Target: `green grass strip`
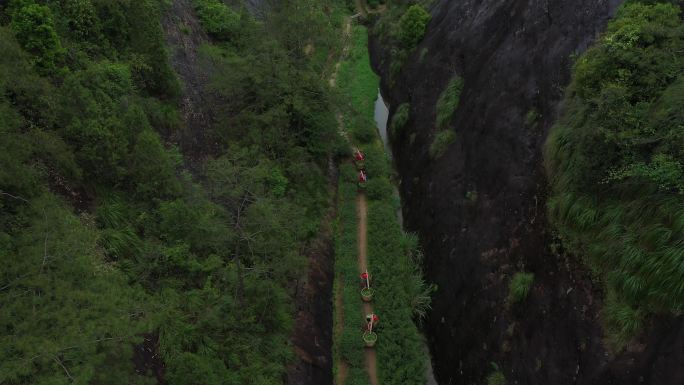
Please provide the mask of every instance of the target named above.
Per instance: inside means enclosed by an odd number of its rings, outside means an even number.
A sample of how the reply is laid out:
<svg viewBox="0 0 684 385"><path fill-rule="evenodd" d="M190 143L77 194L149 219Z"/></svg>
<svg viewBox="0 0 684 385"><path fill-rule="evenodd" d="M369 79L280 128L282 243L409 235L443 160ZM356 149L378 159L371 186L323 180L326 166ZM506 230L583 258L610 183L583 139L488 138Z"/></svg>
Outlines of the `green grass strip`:
<svg viewBox="0 0 684 385"><path fill-rule="evenodd" d="M378 327L377 360L379 383L384 384L421 385L425 383L425 367L426 359L422 345L422 338L413 320L414 306L425 290L420 270L411 256L416 254L417 246L415 238L404 233L397 218L398 201L394 194L390 179L392 169L372 119L380 79L371 70L367 49L367 33L364 27L354 26L350 56L341 64L338 82L343 100L342 106L348 131L366 154L366 168L370 177L367 189L368 207L368 261L375 291L373 307L381 319ZM344 285L344 308L345 322L343 334L335 343L340 356L351 365L347 385L367 384L368 377L364 370L364 352L362 334L363 323L357 262L356 171L351 164L343 164L340 175L336 246L336 276Z"/></svg>

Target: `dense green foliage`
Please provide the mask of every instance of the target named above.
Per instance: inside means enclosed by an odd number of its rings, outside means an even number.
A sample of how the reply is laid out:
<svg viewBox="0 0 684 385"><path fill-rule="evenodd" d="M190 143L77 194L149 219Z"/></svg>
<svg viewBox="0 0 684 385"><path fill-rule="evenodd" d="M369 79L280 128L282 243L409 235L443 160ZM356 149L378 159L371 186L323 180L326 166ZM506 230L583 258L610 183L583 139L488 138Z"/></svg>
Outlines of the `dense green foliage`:
<svg viewBox="0 0 684 385"><path fill-rule="evenodd" d="M56 33L52 13L49 7L28 2L25 5L15 2L11 14L12 21L11 26L16 33L16 37L24 49L33 54L36 65L42 72L49 73L55 70L60 60L64 53Z"/></svg>
<svg viewBox="0 0 684 385"><path fill-rule="evenodd" d="M599 41L580 58L574 67L572 84L568 89L563 113L559 122L553 129L546 147L546 161L553 192L548 204L550 216L567 245L576 253L583 256L606 283L607 293L606 323L617 344L622 344L638 330L647 314L677 312L684 310L684 205L682 179L684 155L684 64L681 53L684 48L684 30L679 7L671 4L632 1L624 5Z"/></svg>
<svg viewBox="0 0 684 385"><path fill-rule="evenodd" d="M456 134L450 129L448 129L443 131L439 131L435 136L429 148L429 154L432 159L437 159L443 156L446 152L450 145L455 142L456 138Z"/></svg>
<svg viewBox="0 0 684 385"><path fill-rule="evenodd" d="M424 36L427 25L431 18L430 14L419 4L414 4L409 7L399 20L399 38L406 48L413 49Z"/></svg>
<svg viewBox="0 0 684 385"><path fill-rule="evenodd" d="M404 63L409 55L423 38L431 16L427 10L433 0L422 0L416 1L398 0L391 2L374 25L372 33L379 37L390 56L390 82L393 82L403 67ZM421 57L425 54L421 53Z"/></svg>
<svg viewBox="0 0 684 385"><path fill-rule="evenodd" d="M218 0L195 0L194 3L199 17L206 31L215 38L221 40L227 40L238 37L241 25L241 15L239 14L223 2Z"/></svg>
<svg viewBox="0 0 684 385"><path fill-rule="evenodd" d="M206 384L279 384L292 353L287 341L292 324L292 282L306 270L301 248L317 232L318 220L328 199L323 166L337 136L319 56L307 56L299 42L315 42L323 53L334 47L332 25L324 20L322 2L294 1L279 7L261 21L216 2L197 1L202 23L217 44L204 46L203 60L211 63L211 106L220 124L208 128L217 151L191 175L185 165L187 161L169 140L183 125L177 108L180 86L168 62L161 22L164 2L157 0L14 0L0 7L0 157L0 333L0 384L152 384L151 373L137 373L159 360L165 366L165 380L172 385ZM134 359L134 347L144 336L157 343L156 352Z"/></svg>
<svg viewBox="0 0 684 385"><path fill-rule="evenodd" d="M509 289L508 300L511 305L516 303L523 302L527 297L534 281L534 274L530 273L525 273L519 272L514 275L509 285Z"/></svg>
<svg viewBox="0 0 684 385"><path fill-rule="evenodd" d="M463 81L461 77L455 74L450 80L446 88L441 93L436 105L436 127L441 129L445 127L453 116L458 106L460 100L460 96L463 86Z"/></svg>
<svg viewBox="0 0 684 385"><path fill-rule="evenodd" d="M348 57L341 64L338 76L338 83L340 87L342 102L347 110L358 112L345 114L343 118L346 127L351 132L355 139L362 143L368 143L376 139L376 132L375 123L372 119L378 92L378 78L370 69L370 59L367 51L368 39L366 28L354 24L352 31L351 43Z"/></svg>
<svg viewBox="0 0 684 385"><path fill-rule="evenodd" d="M420 269L420 254L417 250L417 239L403 232L397 217L397 199L390 180L391 166L377 132L373 129L373 139L366 143L353 136L366 156L365 166L369 176L366 192L368 200L368 262L375 292L373 301L374 311L382 318L378 327L377 358L379 382L387 384L423 384L425 380L425 368L426 358L423 351L422 340L414 321L423 316L430 305L431 288L424 283ZM356 171L350 164L342 165L340 175L336 248L336 261L337 289L343 288L345 326L341 336L336 342L336 351L350 366L347 384L367 384L368 379L364 371L362 334L359 327L364 321L358 316L361 305L357 257ZM377 96L379 81L370 68L364 32L362 38L354 39L358 55L353 55L342 65L338 83L344 95L350 95L353 103L345 104L345 116L360 116L363 118L346 120L354 134L354 124L372 125L373 102ZM371 86L358 81L359 78L372 80Z"/></svg>

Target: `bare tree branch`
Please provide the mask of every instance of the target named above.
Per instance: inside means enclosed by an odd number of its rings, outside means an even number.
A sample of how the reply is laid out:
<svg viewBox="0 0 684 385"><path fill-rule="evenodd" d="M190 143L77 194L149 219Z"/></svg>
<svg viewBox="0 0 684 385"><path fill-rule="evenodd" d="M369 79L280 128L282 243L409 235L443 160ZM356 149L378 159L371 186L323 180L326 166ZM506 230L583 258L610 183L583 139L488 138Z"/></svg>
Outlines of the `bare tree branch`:
<svg viewBox="0 0 684 385"><path fill-rule="evenodd" d="M55 357L54 355L53 360L61 366L64 370L68 378L69 378L73 383L74 379L71 375L66 367L56 355Z"/></svg>
<svg viewBox="0 0 684 385"><path fill-rule="evenodd" d="M0 195L4 195L10 197L14 199L20 200L26 203L30 203L29 201L22 197L13 195L5 192L1 190L0 191Z"/></svg>

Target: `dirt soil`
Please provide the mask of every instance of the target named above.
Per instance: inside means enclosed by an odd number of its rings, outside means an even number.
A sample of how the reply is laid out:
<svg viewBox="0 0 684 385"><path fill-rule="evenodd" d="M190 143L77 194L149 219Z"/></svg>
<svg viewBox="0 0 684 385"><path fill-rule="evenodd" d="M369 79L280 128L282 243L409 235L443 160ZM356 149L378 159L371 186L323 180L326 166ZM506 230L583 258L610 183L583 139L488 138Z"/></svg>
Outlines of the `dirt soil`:
<svg viewBox="0 0 684 385"><path fill-rule="evenodd" d="M143 343L134 346L133 362L137 374L151 376L155 378L158 385L164 385L167 383L165 379L165 365L161 358L159 351L159 344L158 335L154 334L147 334L143 335Z"/></svg>
<svg viewBox="0 0 684 385"><path fill-rule="evenodd" d="M570 79L571 57L584 51L605 27L620 0L481 0L435 0L431 9L432 18L424 39L408 58L399 75L390 83L389 49L371 36L372 65L383 76L382 92L390 107L390 117L401 103L411 103L409 124L393 139L392 148L401 180L400 190L406 229L418 233L426 256L424 266L428 280L439 285L425 326L439 384L466 385L485 383L495 364L502 370L509 384L596 385L627 384L682 385L684 381L684 318L656 321L645 337L633 343L626 352L614 355L605 348L600 316L602 293L577 257L566 256L556 242L545 214L547 183L544 176L542 146L556 118L563 92ZM458 107L449 127L458 137L443 157L433 161L427 153L435 133L435 103L453 75L460 74L465 84ZM527 302L511 307L505 304L510 276L521 270L535 273L535 282Z"/></svg>

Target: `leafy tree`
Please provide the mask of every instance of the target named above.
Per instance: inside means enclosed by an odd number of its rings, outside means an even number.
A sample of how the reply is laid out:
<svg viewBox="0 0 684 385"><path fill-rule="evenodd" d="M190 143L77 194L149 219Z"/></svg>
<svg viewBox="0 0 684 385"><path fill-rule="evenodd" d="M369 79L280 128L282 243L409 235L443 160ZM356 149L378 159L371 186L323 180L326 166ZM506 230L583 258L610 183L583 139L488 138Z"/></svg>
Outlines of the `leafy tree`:
<svg viewBox="0 0 684 385"><path fill-rule="evenodd" d="M101 23L97 14L97 10L90 0L67 0L63 2L63 11L66 16L65 20L69 31L75 40L80 41L90 41L97 42L100 40L101 28Z"/></svg>
<svg viewBox="0 0 684 385"><path fill-rule="evenodd" d="M0 102L0 263L10 266L0 272L0 327L7 332L0 339L0 382L12 384L35 383L151 384L155 380L137 375L132 365L150 365L132 357L134 345L141 343L141 335L158 336L158 353L172 385L191 385L201 376L206 383L267 384L280 383L293 352L287 343L293 320L291 284L307 263L299 250L318 231L318 220L327 201L326 180L321 170L335 134L335 121L330 111L327 87L319 76L326 54L311 57L292 51L298 41L316 43L323 53L330 45L326 37L335 35L326 20L316 20L315 28L294 28L286 35L289 7L282 7L258 21L241 11L237 28L232 18L212 19L218 31L232 31L229 44L218 44L205 48L220 70L212 79L218 99L210 100L222 125L206 128L219 143L214 159L183 159L172 143L181 118L176 105L177 83L168 63L160 22L162 2L155 0L47 0L38 5L32 0L14 0L10 5L11 27L0 27ZM55 69L48 71L34 63L64 46L68 51L63 72L60 54L55 56ZM318 12L296 15L299 21L320 16L321 6L316 3ZM182 160L193 165L191 176ZM44 45L31 50L34 41Z"/></svg>
<svg viewBox="0 0 684 385"><path fill-rule="evenodd" d="M179 193L180 187L177 177L177 170L181 164L181 157L176 149L169 150L165 149L157 133L149 129L145 129L136 137L130 164L128 182L141 199L148 200L174 196ZM145 122L144 117L139 120Z"/></svg>
<svg viewBox="0 0 684 385"><path fill-rule="evenodd" d="M0 338L1 346L0 380L9 383L41 383L96 382L104 384L116 384L123 380L137 383L136 376L131 368L130 347L142 325L137 302L144 298L136 288L128 286L125 278L111 265L102 260L98 249L96 232L67 211L53 196L45 195L19 208L21 226L10 235L0 232L0 261L5 267L0 274L0 280L3 284L0 294L0 326L5 331Z"/></svg>
<svg viewBox="0 0 684 385"><path fill-rule="evenodd" d="M16 33L17 39L25 50L33 54L35 58L35 64L42 73L53 73L60 65L61 60L64 53L55 29L52 12L49 7L43 5L39 5L27 0L16 0L11 5L14 9L11 15L12 20L11 27Z"/></svg>
<svg viewBox="0 0 684 385"><path fill-rule="evenodd" d="M400 29L399 32L399 39L406 48L411 49L415 47L422 39L425 33L427 25L431 18L430 14L419 4L414 4L408 8L399 20Z"/></svg>
<svg viewBox="0 0 684 385"><path fill-rule="evenodd" d="M209 34L220 40L230 41L231 39L236 37L239 32L240 22L240 14L236 12L223 2L218 0L195 0L194 3L199 17L204 27Z"/></svg>

